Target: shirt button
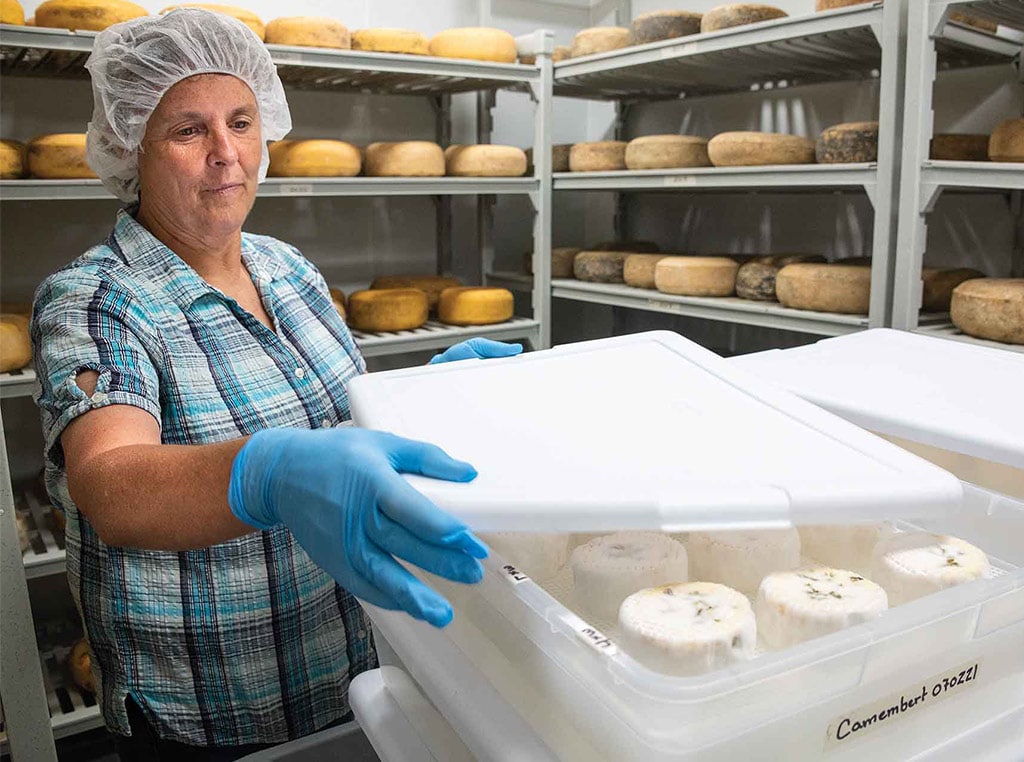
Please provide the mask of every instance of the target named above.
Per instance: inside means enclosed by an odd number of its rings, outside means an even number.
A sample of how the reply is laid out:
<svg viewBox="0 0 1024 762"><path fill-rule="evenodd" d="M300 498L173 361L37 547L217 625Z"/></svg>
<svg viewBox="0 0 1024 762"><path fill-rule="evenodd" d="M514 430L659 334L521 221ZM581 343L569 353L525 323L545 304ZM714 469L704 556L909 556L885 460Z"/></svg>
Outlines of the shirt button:
<svg viewBox="0 0 1024 762"><path fill-rule="evenodd" d="M366 631L362 629L360 629L356 634L359 639L363 639L366 638Z"/></svg>
<svg viewBox="0 0 1024 762"><path fill-rule="evenodd" d="M325 419L321 423L321 427L323 428L327 428L331 427L331 425L329 421Z"/></svg>
<svg viewBox="0 0 1024 762"><path fill-rule="evenodd" d="M104 402L108 399L108 395L103 392L96 392L91 396L91 401L95 404L100 404Z"/></svg>
<svg viewBox="0 0 1024 762"><path fill-rule="evenodd" d="M303 379L305 376L305 370L301 367L297 367L295 370L295 376L299 379Z"/></svg>

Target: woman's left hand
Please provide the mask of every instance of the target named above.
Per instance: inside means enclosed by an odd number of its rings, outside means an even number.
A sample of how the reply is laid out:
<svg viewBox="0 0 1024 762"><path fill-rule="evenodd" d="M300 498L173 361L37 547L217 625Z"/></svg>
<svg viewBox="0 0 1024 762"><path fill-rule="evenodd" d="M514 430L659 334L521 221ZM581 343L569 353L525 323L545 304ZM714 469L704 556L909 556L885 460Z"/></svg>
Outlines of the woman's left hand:
<svg viewBox="0 0 1024 762"><path fill-rule="evenodd" d="M483 359L509 357L520 354L524 348L518 343L504 343L480 337L476 337L452 346L444 352L435 356L430 360L429 364L437 364L469 359Z"/></svg>

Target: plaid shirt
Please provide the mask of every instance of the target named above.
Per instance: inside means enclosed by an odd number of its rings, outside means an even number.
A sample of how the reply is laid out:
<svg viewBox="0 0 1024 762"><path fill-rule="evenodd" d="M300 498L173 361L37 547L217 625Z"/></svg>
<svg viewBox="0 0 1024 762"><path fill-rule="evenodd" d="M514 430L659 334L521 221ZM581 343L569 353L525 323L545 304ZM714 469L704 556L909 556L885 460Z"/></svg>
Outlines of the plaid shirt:
<svg viewBox="0 0 1024 762"><path fill-rule="evenodd" d="M131 405L151 413L160 423L164 444L205 444L242 437L269 427L317 428L335 425L350 418L344 382L365 370L365 363L332 303L323 277L296 249L270 237L242 234L242 258L277 329L271 330L206 281L123 210L109 239L48 278L36 293L32 331L40 389L36 394L44 431L47 486L52 500L67 516L67 572L92 647L104 720L115 734L130 734L123 700L129 694L137 701L160 737L194 745L277 743L305 735L347 714L349 679L377 664L368 624L356 600L310 560L286 528L278 527L198 550L169 552L106 546L69 496L60 435L78 415L113 404ZM83 368L100 373L95 393L87 397L74 380Z"/></svg>

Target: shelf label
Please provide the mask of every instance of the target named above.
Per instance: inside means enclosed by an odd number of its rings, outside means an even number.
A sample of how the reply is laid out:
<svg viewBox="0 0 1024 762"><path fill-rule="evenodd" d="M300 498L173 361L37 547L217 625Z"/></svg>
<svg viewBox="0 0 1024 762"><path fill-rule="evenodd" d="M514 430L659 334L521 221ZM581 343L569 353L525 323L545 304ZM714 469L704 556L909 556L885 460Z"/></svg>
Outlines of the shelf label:
<svg viewBox="0 0 1024 762"><path fill-rule="evenodd" d="M672 175L664 178L664 187L678 187L693 186L697 184L697 177L693 175Z"/></svg>
<svg viewBox="0 0 1024 762"><path fill-rule="evenodd" d="M510 564L504 564L501 568L505 576L505 579L514 585L518 585L530 579L529 577Z"/></svg>
<svg viewBox="0 0 1024 762"><path fill-rule="evenodd" d="M313 192L313 184L285 184L280 186L281 195L311 195Z"/></svg>
<svg viewBox="0 0 1024 762"><path fill-rule="evenodd" d="M902 690L858 707L843 714L833 720L827 728L824 747L826 752L846 748L850 743L883 727L888 728L906 716L919 714L922 710L950 697L961 695L978 682L981 659L974 659L921 681L910 684Z"/></svg>
<svg viewBox="0 0 1024 762"><path fill-rule="evenodd" d="M672 46L661 49L661 58L664 59L674 58L680 55L690 55L696 52L698 43L692 42L681 45Z"/></svg>
<svg viewBox="0 0 1024 762"><path fill-rule="evenodd" d="M575 634L582 642L599 653L606 656L614 656L618 651L616 644L596 628L574 615L563 617L567 623L572 627Z"/></svg>

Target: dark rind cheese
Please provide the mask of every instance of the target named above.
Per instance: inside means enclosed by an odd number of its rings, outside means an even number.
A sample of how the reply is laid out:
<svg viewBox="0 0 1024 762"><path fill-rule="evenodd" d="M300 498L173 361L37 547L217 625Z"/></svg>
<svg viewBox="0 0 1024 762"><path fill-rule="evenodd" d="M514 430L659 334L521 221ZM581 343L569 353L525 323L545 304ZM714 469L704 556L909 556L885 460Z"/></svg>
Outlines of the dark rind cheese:
<svg viewBox="0 0 1024 762"><path fill-rule="evenodd" d="M877 161L879 126L878 122L855 122L835 125L824 130L816 141L815 154L818 163L856 163Z"/></svg>
<svg viewBox="0 0 1024 762"><path fill-rule="evenodd" d="M960 161L987 161L989 157L989 136L984 134L935 134L931 140L929 158L935 160Z"/></svg>
<svg viewBox="0 0 1024 762"><path fill-rule="evenodd" d="M629 45L639 45L669 39L692 35L700 33L702 14L688 11L657 11L643 14L634 19L630 27Z"/></svg>
<svg viewBox="0 0 1024 762"><path fill-rule="evenodd" d="M923 285L921 310L925 312L946 312L950 310L951 297L955 288L965 281L985 277L983 272L970 268L922 268L922 281Z"/></svg>
<svg viewBox="0 0 1024 762"><path fill-rule="evenodd" d="M573 278L573 265L576 254L582 250L577 247L552 247L551 252L551 278ZM533 275L533 252L526 252L524 256L525 269L528 274Z"/></svg>
<svg viewBox="0 0 1024 762"><path fill-rule="evenodd" d="M811 255L777 255L756 257L742 264L738 270L736 284L736 295L741 298L757 301L776 301L776 277L781 268L791 264L806 262L824 262L823 257Z"/></svg>
<svg viewBox="0 0 1024 762"><path fill-rule="evenodd" d="M758 4L731 4L717 7L704 14L701 21L701 32L704 33L781 18L789 16L786 12L774 6Z"/></svg>
<svg viewBox="0 0 1024 762"><path fill-rule="evenodd" d="M630 252L604 251L589 250L579 252L574 259L573 269L575 278L582 281L602 283L624 283L623 272L625 259Z"/></svg>

